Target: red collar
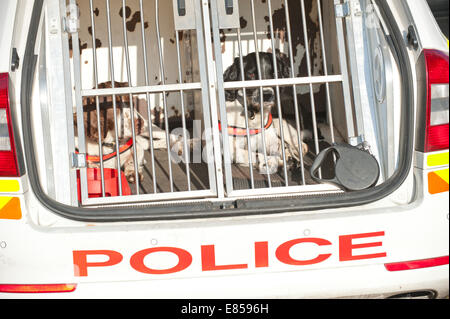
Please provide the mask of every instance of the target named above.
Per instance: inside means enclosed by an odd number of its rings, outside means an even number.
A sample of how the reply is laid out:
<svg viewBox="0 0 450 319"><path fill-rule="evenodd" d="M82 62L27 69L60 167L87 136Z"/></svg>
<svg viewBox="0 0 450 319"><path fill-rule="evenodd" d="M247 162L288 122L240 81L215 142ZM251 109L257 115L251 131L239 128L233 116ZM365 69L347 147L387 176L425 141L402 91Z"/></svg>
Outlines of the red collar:
<svg viewBox="0 0 450 319"><path fill-rule="evenodd" d="M247 129L233 126L228 126L228 135L235 136L246 136L247 134ZM267 124L265 125L264 130L268 129L272 124L273 120L272 115L273 114L269 113ZM256 135L261 133L262 129L260 128L258 129L249 129L249 135ZM219 130L222 131L221 124L219 120Z"/></svg>
<svg viewBox="0 0 450 319"><path fill-rule="evenodd" d="M120 147L119 150L119 154L121 154L128 150L132 147L133 143L133 139L131 137L127 142L127 143ZM95 163L99 163L100 161L100 156L95 156L87 155L86 158L88 162ZM106 155L103 155L103 161L109 160L117 155L117 153L115 150L114 152Z"/></svg>

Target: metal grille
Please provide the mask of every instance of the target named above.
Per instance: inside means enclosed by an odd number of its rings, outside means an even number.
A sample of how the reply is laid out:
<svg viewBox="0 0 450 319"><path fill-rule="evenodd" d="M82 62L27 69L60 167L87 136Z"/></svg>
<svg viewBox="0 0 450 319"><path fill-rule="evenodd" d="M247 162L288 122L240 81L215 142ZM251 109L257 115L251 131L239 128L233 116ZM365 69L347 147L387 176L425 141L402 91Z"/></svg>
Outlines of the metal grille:
<svg viewBox="0 0 450 319"><path fill-rule="evenodd" d="M123 144L120 125L121 107L129 108L132 144L131 153L133 157L125 165L132 163L134 176L125 176L135 182L131 187L132 194L124 196L122 188L124 176L118 173L119 193L115 198L105 197L104 156L103 151L104 147L98 147L101 187L102 191L101 198L89 198L88 190L87 167L80 167L81 194L82 204L98 204L119 202L152 201L215 196L214 162L207 166L208 179L201 190L192 190L190 163L187 153L188 144L185 103L188 97L193 98L198 95L204 106L200 113L202 126L210 127L210 117L207 96L206 70L203 63L199 63L199 80L186 83L182 74L182 68L179 32L175 32L175 61L167 61L167 57L174 55L166 52L167 46L167 37L162 35L161 28L162 12L159 1L139 1L139 10L134 13L133 18L140 22L140 42L134 36L134 42L130 43L129 7L125 1L97 1L89 0L91 42L92 42L93 89L83 88L83 79L79 43L78 32L72 32L73 64L79 154L88 154L86 147L86 129L85 125L86 101L94 101L98 131L98 145L103 145L101 127L102 101L108 96L113 112L113 151L117 154L121 153L120 148ZM182 134L185 153L182 170L174 161L169 145L171 136L169 120L168 94L178 95L178 102L181 107ZM106 16L107 51L109 80L106 86L99 87L97 35L99 12L96 17L96 10ZM142 188L139 165L145 158L138 158L139 148L143 147L137 143L142 136L137 135L136 122L145 120L147 132L138 132L148 137L148 146L143 151L147 152L149 167L144 167L151 179L151 186ZM200 2L195 2L195 8L189 8L195 14L191 28L187 33L196 35L197 59L205 60L202 27ZM151 118L155 108L151 101L157 94L162 101L161 108L163 121L160 125L159 136L164 135L162 142L166 151L160 152L155 148L155 118ZM130 46L141 51L141 61L136 61L136 71L143 75L143 82L139 86L134 82L131 67ZM124 71L123 82L117 82L117 65L115 49L122 50L122 62ZM177 64L177 76L176 83L168 83L166 71L167 66ZM158 69L152 71L158 81L156 85L151 83L149 65L149 60L159 60L153 66L157 65ZM181 172L185 177L184 190L174 184L181 179L174 176L174 171ZM157 49L157 55L149 57L148 46L149 39L154 39L151 45ZM136 110L138 102L144 103L147 116L143 116ZM115 167L123 167L122 156L115 156ZM151 11L154 25L146 30L150 16L145 15L147 11ZM68 10L77 9L76 0L70 0ZM122 27L122 34L114 31L119 23ZM163 187L158 179L162 174L164 181ZM209 155L211 146L206 144ZM122 18L117 20L117 12Z"/></svg>
<svg viewBox="0 0 450 319"><path fill-rule="evenodd" d="M358 114L358 102L351 88L347 55L355 50L347 45L345 4L323 0L211 1L189 0L164 1L122 0L60 0L70 44L64 55L71 63L75 132L75 145L71 145L73 166L79 172L78 179L81 205L89 205L212 198L222 199L246 196L337 191L333 186L315 184L309 177L308 166L323 147L342 140L351 142L363 133ZM100 191L95 198L90 195L88 171L94 167L99 171ZM105 173L106 167L116 170L118 193L110 198ZM246 73L253 53L255 71L250 78ZM227 73L235 65L238 78L229 78ZM123 146L128 143L129 147L123 157ZM93 155L99 159L94 163L91 159Z"/></svg>
<svg viewBox="0 0 450 319"><path fill-rule="evenodd" d="M250 13L245 20L241 19L238 25L221 25L220 7L223 1L211 0L212 24L217 77L220 114L221 122L226 123L230 120L229 102L224 92L237 90L243 97L242 107L244 111L247 148L248 153L258 153L260 165L256 168L252 156L248 156L248 182L236 183L235 163L225 160L224 165L226 193L233 197L295 192L304 192L327 189L312 182L308 171L310 157L314 158L321 150L321 136L318 124L317 89L322 87L323 105L328 135L323 141L327 145L343 140L349 140L361 133L354 126L354 113L349 80L343 24L344 15L334 15L335 4L338 13L341 5L339 1L303 1L266 1L261 4L252 0L240 2L236 9ZM276 113L275 123L279 147L275 152L267 149L271 143L268 139L264 126L267 121L264 114L264 91L269 88L273 90L274 100L270 113ZM249 103L248 94L250 90L259 92L259 104L256 116L260 116L261 136L259 143L263 147L253 146L248 115ZM342 137L336 129L334 123L334 114L339 103L339 109L345 116L346 131L341 129ZM226 59L237 66L239 76L234 78L221 77L228 72L223 66ZM303 135L306 121L310 126L310 139L309 152L305 155L301 150L305 139ZM294 64L294 58L299 58L297 46L302 46L304 50L303 63L307 66L302 69ZM230 137L226 131L222 131L225 159L233 156L228 153ZM267 67L261 65L264 52L270 52L272 71L267 73ZM286 114L286 104L282 101L285 95L290 96L293 112ZM333 16L333 21L327 21L328 35L324 30L324 21L322 11L328 10L327 17ZM280 72L278 59L285 59L289 73ZM292 148L296 149L298 162L293 169L289 162L292 158ZM256 68L253 75L248 76L246 68L250 62L255 64ZM277 171L274 175L270 162L274 156L278 159ZM316 32L312 32L310 20L314 12L317 18L315 22ZM254 55L253 61L245 61L244 57L251 52L261 52ZM331 63L326 56L330 52L340 56ZM231 45L224 44L221 38L231 39ZM232 51L232 59L227 58L227 49ZM261 26L261 16L268 23ZM331 74L328 69L330 64L335 69ZM294 17L296 24L293 30L291 21ZM330 41L330 37L337 37L338 41ZM280 9L274 10L273 3ZM316 58L313 66L313 54ZM277 17L276 30L274 21ZM301 113L306 111L307 115Z"/></svg>

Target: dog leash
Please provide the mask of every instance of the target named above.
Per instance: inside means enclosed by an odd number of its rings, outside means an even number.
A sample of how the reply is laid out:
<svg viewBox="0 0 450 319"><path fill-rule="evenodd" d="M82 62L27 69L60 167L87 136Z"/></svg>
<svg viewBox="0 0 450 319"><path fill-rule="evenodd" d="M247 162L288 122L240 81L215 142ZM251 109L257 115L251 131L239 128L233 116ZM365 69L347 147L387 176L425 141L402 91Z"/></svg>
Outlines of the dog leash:
<svg viewBox="0 0 450 319"><path fill-rule="evenodd" d="M228 134L232 136L246 136L247 134L247 129L239 127L232 126L228 126ZM265 125L264 130L268 129L272 124L273 122L272 114L270 112L269 114L267 124ZM249 129L249 135L256 135L261 133L263 129L259 128L261 129ZM222 131L222 129L220 121L219 122L219 131Z"/></svg>
<svg viewBox="0 0 450 319"><path fill-rule="evenodd" d="M121 154L127 151L132 147L133 143L133 139L131 137L127 142L127 143L120 147L119 150L119 154ZM93 163L98 163L101 161L99 156L97 156L87 155L86 158L87 161ZM106 161L116 156L117 154L117 152L115 150L114 152L106 155L103 155L103 161ZM76 150L77 155L78 154L78 150Z"/></svg>

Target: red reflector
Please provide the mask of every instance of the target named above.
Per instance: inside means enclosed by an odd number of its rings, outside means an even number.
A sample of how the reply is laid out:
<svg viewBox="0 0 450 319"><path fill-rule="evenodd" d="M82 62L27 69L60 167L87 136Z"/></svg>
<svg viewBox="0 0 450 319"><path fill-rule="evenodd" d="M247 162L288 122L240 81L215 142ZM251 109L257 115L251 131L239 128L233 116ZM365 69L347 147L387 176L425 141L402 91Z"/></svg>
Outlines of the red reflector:
<svg viewBox="0 0 450 319"><path fill-rule="evenodd" d="M449 124L443 124L445 125L431 126L427 127L427 140L426 151L429 152L437 151L449 148Z"/></svg>
<svg viewBox="0 0 450 319"><path fill-rule="evenodd" d="M449 264L449 256L443 256L445 257L441 257L421 260L402 262L395 263L385 264L385 268L389 271L400 271L418 269L433 267L447 265Z"/></svg>
<svg viewBox="0 0 450 319"><path fill-rule="evenodd" d="M0 176L11 177L19 177L16 153L13 132L9 99L9 77L8 73L0 73Z"/></svg>
<svg viewBox="0 0 450 319"><path fill-rule="evenodd" d="M0 284L0 293L58 293L73 292L76 288L77 284L42 284L32 285L10 284Z"/></svg>
<svg viewBox="0 0 450 319"><path fill-rule="evenodd" d="M424 50L427 66L427 73L428 79L430 84L436 84L449 83L449 58L448 54L437 50Z"/></svg>

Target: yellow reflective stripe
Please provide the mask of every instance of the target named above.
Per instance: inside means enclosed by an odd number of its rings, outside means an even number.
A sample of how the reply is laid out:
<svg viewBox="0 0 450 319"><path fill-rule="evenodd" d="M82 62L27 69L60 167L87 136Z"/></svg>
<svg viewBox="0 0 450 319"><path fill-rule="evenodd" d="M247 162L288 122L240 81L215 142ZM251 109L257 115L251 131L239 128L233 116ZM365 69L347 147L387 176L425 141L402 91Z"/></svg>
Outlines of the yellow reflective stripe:
<svg viewBox="0 0 450 319"><path fill-rule="evenodd" d="M18 180L0 180L0 192L4 192L8 193L12 192L16 192L20 191L20 185Z"/></svg>
<svg viewBox="0 0 450 319"><path fill-rule="evenodd" d="M449 152L447 152L443 153L430 155L427 157L427 165L431 167L440 166L449 165Z"/></svg>
<svg viewBox="0 0 450 319"><path fill-rule="evenodd" d="M444 169L446 170L441 170L433 172L436 174L441 178L447 183L449 183L449 169Z"/></svg>
<svg viewBox="0 0 450 319"><path fill-rule="evenodd" d="M11 197L0 197L0 210L13 198Z"/></svg>

